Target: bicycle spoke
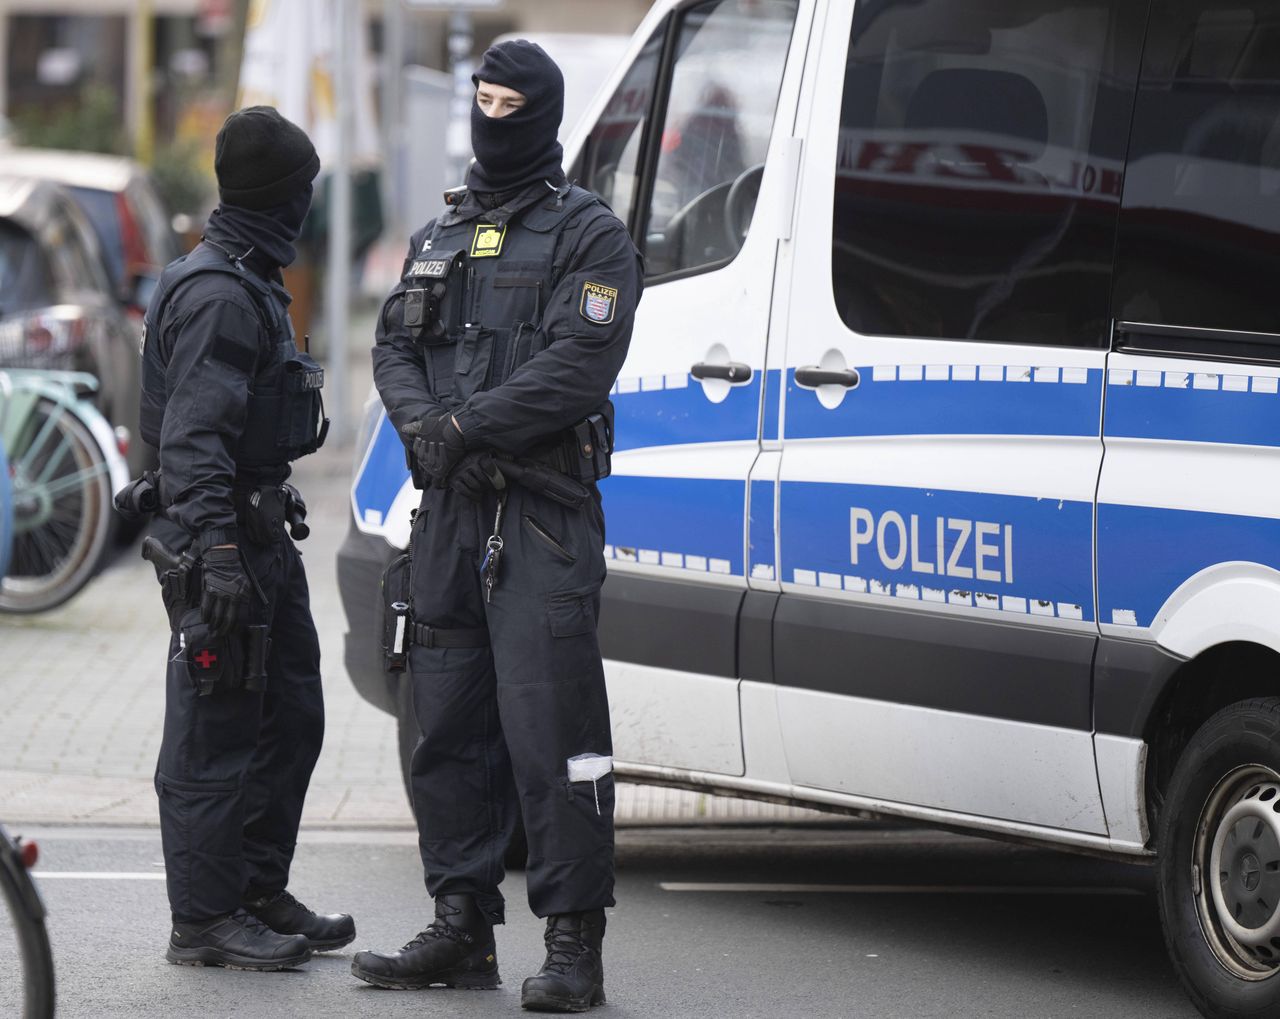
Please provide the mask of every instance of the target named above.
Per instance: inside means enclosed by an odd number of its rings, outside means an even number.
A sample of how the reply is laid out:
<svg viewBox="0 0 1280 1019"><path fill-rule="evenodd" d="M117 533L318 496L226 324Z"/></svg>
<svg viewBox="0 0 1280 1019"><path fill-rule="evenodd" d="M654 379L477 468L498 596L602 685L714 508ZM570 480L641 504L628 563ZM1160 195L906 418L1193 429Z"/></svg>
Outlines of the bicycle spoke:
<svg viewBox="0 0 1280 1019"><path fill-rule="evenodd" d="M47 575L55 573L65 558L66 552L44 527L31 532L29 536L33 543L39 547L42 558L47 567L43 572Z"/></svg>
<svg viewBox="0 0 1280 1019"><path fill-rule="evenodd" d="M50 531L60 546L67 549L73 548L76 544L80 528L78 522L51 517L46 523L45 529Z"/></svg>
<svg viewBox="0 0 1280 1019"><path fill-rule="evenodd" d="M21 455L17 462L19 469L25 472L32 458L61 418L66 412L66 408L60 405L55 405L44 421L39 432L33 441Z"/></svg>
<svg viewBox="0 0 1280 1019"><path fill-rule="evenodd" d="M36 484L46 484L53 473L56 465L61 462L69 451L73 457L78 445L70 435L64 435L62 440L48 461L44 464L40 473L36 479Z"/></svg>
<svg viewBox="0 0 1280 1019"><path fill-rule="evenodd" d="M15 568L10 571L13 576L42 577L52 572L53 564L48 558L46 549L37 532L29 532L15 545L14 552Z"/></svg>
<svg viewBox="0 0 1280 1019"><path fill-rule="evenodd" d="M108 469L105 463L100 463L64 476L44 484L44 489L51 500L56 500L66 492L80 487L82 483L99 475L106 473Z"/></svg>

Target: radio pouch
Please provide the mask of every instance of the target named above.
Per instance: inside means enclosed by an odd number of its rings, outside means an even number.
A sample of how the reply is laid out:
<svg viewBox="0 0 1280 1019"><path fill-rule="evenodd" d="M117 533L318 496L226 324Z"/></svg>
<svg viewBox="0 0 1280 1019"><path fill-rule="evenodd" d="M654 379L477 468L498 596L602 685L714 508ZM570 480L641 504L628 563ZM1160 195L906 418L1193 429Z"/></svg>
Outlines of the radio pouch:
<svg viewBox="0 0 1280 1019"><path fill-rule="evenodd" d="M407 667L412 623L410 607L411 586L410 581L411 556L407 553L403 553L393 559L384 572L381 580L382 644L384 669L391 672L403 672Z"/></svg>

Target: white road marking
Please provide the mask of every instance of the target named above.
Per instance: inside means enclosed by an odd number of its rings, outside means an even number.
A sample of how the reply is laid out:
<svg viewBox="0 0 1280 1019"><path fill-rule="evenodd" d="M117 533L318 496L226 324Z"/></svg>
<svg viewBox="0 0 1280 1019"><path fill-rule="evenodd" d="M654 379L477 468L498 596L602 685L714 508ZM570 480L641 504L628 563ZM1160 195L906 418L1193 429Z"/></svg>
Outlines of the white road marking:
<svg viewBox="0 0 1280 1019"><path fill-rule="evenodd" d="M106 872L42 871L38 869L32 872L37 882L56 879L73 880L165 880L165 874L153 872Z"/></svg>
<svg viewBox="0 0 1280 1019"><path fill-rule="evenodd" d="M985 895L1105 895L1142 896L1143 892L1134 888L1103 886L1081 887L1047 886L915 885L791 884L715 882L707 883L659 882L659 889L670 892L720 892L751 893L888 894Z"/></svg>

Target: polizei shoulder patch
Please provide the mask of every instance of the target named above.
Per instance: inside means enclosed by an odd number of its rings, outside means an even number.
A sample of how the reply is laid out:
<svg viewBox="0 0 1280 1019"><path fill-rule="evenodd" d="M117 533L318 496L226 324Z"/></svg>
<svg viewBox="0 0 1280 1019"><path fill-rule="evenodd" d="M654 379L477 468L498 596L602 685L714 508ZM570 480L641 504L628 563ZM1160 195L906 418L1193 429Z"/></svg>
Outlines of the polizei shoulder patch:
<svg viewBox="0 0 1280 1019"><path fill-rule="evenodd" d="M580 315L589 321L599 324L607 324L613 321L618 290L610 287L588 281L584 282L580 305Z"/></svg>

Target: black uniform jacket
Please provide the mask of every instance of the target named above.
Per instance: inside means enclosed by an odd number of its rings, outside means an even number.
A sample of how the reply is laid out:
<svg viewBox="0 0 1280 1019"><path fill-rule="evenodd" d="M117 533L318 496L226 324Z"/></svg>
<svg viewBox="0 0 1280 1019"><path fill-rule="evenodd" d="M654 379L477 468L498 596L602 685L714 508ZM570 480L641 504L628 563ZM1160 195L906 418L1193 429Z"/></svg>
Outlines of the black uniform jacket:
<svg viewBox="0 0 1280 1019"><path fill-rule="evenodd" d="M557 193L541 180L496 210L486 210L472 194L413 234L405 266L422 257L438 225L449 227L467 223L507 222L506 251L516 252L522 217L539 208L544 219L561 201L568 212L558 225L551 266L543 267L550 284L537 326L543 335L541 349L495 385L492 375L459 405L447 404L430 384L423 345L404 324L404 281L391 292L379 318L373 357L375 383L396 429L427 414L451 408L468 448L490 448L516 456L596 411L606 400L626 357L636 309L643 287L642 261L623 223L601 202L577 188L563 187ZM482 300L479 323L494 328L509 328L510 322L487 322Z"/></svg>
<svg viewBox="0 0 1280 1019"><path fill-rule="evenodd" d="M163 421L159 423L159 448L164 514L196 540L197 552L213 545L237 542L236 521L232 498L232 480L278 483L289 475L287 463L249 476L238 470L234 456L244 431L254 373L269 354L274 337L269 337L256 303L245 286L226 273L206 271L183 282L175 290L161 313L156 336L148 336L146 343L160 343L160 354L165 365ZM288 296L281 285L272 287L280 301L288 303ZM156 424L143 421L144 437Z"/></svg>

